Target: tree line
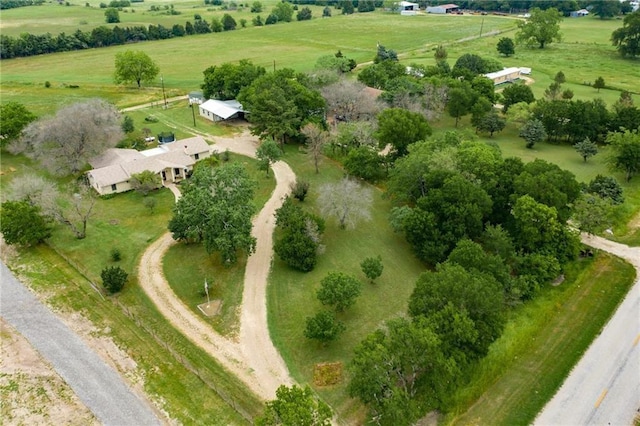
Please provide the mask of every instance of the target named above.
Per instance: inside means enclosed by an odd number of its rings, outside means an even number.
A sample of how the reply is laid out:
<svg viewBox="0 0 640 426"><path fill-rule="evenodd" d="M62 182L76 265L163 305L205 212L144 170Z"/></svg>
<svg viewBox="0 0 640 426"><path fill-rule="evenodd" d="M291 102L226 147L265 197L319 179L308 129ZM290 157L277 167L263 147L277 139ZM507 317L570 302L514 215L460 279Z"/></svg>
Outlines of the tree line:
<svg viewBox="0 0 640 426"><path fill-rule="evenodd" d="M4 10L9 9L29 6L36 5L40 5L44 3L44 0L2 0L0 3L0 10Z"/></svg>

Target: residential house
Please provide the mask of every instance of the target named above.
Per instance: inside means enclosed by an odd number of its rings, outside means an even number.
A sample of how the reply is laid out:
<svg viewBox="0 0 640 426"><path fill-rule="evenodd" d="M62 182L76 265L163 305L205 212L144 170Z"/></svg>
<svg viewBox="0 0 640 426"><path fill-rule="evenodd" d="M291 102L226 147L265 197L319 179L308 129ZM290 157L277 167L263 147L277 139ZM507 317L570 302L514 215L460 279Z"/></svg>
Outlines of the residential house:
<svg viewBox="0 0 640 426"><path fill-rule="evenodd" d="M95 168L86 173L91 186L101 195L124 192L132 189L130 180L133 175L146 171L152 171L160 176L162 184L177 182L186 178L191 172L196 162L211 155L210 148L206 141L199 136L163 144L155 148L143 151L114 148L108 150L103 154L91 160L90 165Z"/></svg>

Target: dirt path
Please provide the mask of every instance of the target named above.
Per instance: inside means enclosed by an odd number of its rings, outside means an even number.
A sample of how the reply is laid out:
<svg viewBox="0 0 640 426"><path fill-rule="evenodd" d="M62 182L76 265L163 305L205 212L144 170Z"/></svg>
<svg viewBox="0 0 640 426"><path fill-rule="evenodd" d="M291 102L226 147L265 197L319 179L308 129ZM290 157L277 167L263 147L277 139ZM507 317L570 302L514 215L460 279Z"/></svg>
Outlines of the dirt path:
<svg viewBox="0 0 640 426"><path fill-rule="evenodd" d="M547 404L535 420L534 425L571 424L632 424L640 403L640 344L640 318L637 314L640 310L640 247L631 247L599 237L582 233L581 238L583 243L622 258L631 263L636 268L636 282L597 338L592 343L556 394Z"/></svg>
<svg viewBox="0 0 640 426"><path fill-rule="evenodd" d="M275 225L274 213L290 190L290 183L295 181L295 175L286 163L278 162L272 166L277 183L271 197L253 220L253 235L257 238L256 251L248 259L245 273L239 341L233 341L218 334L201 318L192 312L172 291L162 272L162 260L167 250L175 242L169 233L165 234L145 251L140 262L138 275L139 283L170 323L194 343L206 351L232 373L238 377L263 400L274 399L277 386L293 383L285 364L270 339L267 322L266 295L267 279L273 254L272 247L272 235ZM246 132L234 138L207 138L215 142L211 151L229 151L255 158L257 139ZM177 190L173 186L172 191L179 197Z"/></svg>
<svg viewBox="0 0 640 426"><path fill-rule="evenodd" d="M160 101L156 101L121 109L120 112L126 112L133 111L145 108L155 106L160 106L165 101L161 100ZM188 95L181 95L183 96L178 96L166 99L166 102L169 103L188 99Z"/></svg>

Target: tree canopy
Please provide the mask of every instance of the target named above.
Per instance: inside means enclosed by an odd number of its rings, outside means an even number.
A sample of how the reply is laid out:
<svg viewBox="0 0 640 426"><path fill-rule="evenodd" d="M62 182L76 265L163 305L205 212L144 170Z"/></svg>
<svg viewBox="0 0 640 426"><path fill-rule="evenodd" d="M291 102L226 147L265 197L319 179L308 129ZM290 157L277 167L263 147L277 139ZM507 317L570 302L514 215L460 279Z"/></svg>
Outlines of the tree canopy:
<svg viewBox="0 0 640 426"><path fill-rule="evenodd" d="M387 108L378 115L378 125L377 138L379 142L379 147L383 148L390 143L394 150L394 157L400 157L406 155L408 151L408 146L413 143L421 140L425 140L432 132L431 127L423 115L400 108Z"/></svg>
<svg viewBox="0 0 640 426"><path fill-rule="evenodd" d="M12 144L12 151L25 154L37 160L48 170L53 174L62 176L79 172L83 169L90 159L115 146L123 137L120 115L114 106L100 99L94 99L77 103L62 108L52 117L44 117L28 125L23 132L23 136L18 144Z"/></svg>
<svg viewBox="0 0 640 426"><path fill-rule="evenodd" d="M255 249L256 240L251 234L252 225L251 220L256 207L253 205L254 183L240 164L228 163L214 169L202 167L196 168L191 178L183 187L183 194L174 207L174 215L168 224L175 240L203 242L208 253L219 252L224 265L236 263L239 249L249 254Z"/></svg>
<svg viewBox="0 0 640 426"><path fill-rule="evenodd" d="M530 45L538 45L542 50L547 44L561 40L560 23L562 20L562 16L555 7L544 10L536 7L530 10L531 15L528 19L517 22L519 30L516 34L516 41Z"/></svg>
<svg viewBox="0 0 640 426"><path fill-rule="evenodd" d="M24 128L38 117L34 114L22 104L15 102L8 102L0 105L0 131L2 138L0 138L0 146L4 146L9 142L19 137Z"/></svg>
<svg viewBox="0 0 640 426"><path fill-rule="evenodd" d="M125 83L136 83L139 89L142 82L146 83L150 83L156 78L159 73L159 69L156 63L143 51L139 51L125 50L127 51L117 53L115 59L115 68L114 79L116 84Z"/></svg>
<svg viewBox="0 0 640 426"><path fill-rule="evenodd" d="M611 39L612 43L623 57L628 57L633 58L640 55L640 9L624 17L623 26L612 32Z"/></svg>
<svg viewBox="0 0 640 426"><path fill-rule="evenodd" d="M311 389L307 386L301 388L296 385L289 387L282 385L276 391L276 399L266 403L266 409L262 416L256 419L256 425L261 426L287 426L291 425L302 426L327 426L331 425L332 410L327 404L315 397Z"/></svg>
<svg viewBox="0 0 640 426"><path fill-rule="evenodd" d="M204 82L201 86L205 99L215 99L226 100L235 99L242 88L250 86L252 82L262 75L267 74L265 68L255 65L250 61L246 59L241 59L238 64L230 63L225 63L207 68L204 72Z"/></svg>
<svg viewBox="0 0 640 426"><path fill-rule="evenodd" d="M3 235L5 242L10 245L19 245L28 246L37 244L50 237L51 233L50 220L42 214L41 208L26 201L5 201L0 207L0 231Z"/></svg>
<svg viewBox="0 0 640 426"><path fill-rule="evenodd" d="M611 146L613 151L609 159L609 163L612 169L621 171L625 173L625 178L628 183L635 174L640 173L640 130L631 131L627 130L623 132L610 133L607 137L607 141Z"/></svg>

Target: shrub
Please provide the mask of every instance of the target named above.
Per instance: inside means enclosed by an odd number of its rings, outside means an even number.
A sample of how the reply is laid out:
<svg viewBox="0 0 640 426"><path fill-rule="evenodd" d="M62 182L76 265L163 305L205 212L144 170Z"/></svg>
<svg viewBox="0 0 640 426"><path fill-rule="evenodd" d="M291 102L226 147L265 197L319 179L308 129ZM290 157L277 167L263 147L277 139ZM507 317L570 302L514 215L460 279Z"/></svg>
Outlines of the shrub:
<svg viewBox="0 0 640 426"><path fill-rule="evenodd" d="M304 201L307 195L310 185L310 183L302 179L298 179L295 183L291 185L292 193L293 197L297 199L302 202Z"/></svg>
<svg viewBox="0 0 640 426"><path fill-rule="evenodd" d="M346 329L343 323L337 320L334 313L329 311L322 311L311 317L307 317L306 322L306 326L304 332L304 336L309 339L314 339L319 341L324 345L334 340Z"/></svg>
<svg viewBox="0 0 640 426"><path fill-rule="evenodd" d="M118 292L123 288L126 281L128 277L128 275L122 268L115 266L111 267L108 267L102 270L101 275L103 285L107 290L110 294L114 294Z"/></svg>
<svg viewBox="0 0 640 426"><path fill-rule="evenodd" d="M375 279L381 275L383 271L383 267L381 255L376 257L367 258L362 261L360 265L363 272L368 279L373 283Z"/></svg>
<svg viewBox="0 0 640 426"><path fill-rule="evenodd" d="M121 260L122 257L121 252L118 248L112 248L110 254L112 261L116 262Z"/></svg>
<svg viewBox="0 0 640 426"><path fill-rule="evenodd" d="M51 86L51 85L50 81L45 81L44 86L46 88L50 88Z"/></svg>

